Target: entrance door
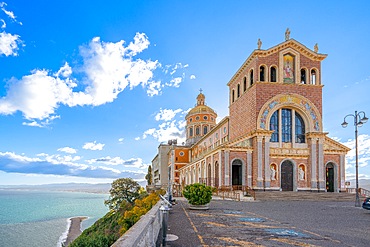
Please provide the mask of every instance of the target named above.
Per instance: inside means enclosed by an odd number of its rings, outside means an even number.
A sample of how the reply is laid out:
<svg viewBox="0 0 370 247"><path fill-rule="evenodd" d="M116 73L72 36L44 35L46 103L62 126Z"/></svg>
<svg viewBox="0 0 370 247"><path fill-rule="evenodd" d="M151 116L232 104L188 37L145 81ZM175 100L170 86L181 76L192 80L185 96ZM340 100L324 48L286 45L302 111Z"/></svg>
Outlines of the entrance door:
<svg viewBox="0 0 370 247"><path fill-rule="evenodd" d="M242 164L240 160L234 160L232 164L232 185L234 186L238 185L242 185Z"/></svg>
<svg viewBox="0 0 370 247"><path fill-rule="evenodd" d="M326 188L327 192L334 192L334 168L333 164L329 163L326 167Z"/></svg>
<svg viewBox="0 0 370 247"><path fill-rule="evenodd" d="M282 191L293 191L293 166L292 162L287 160L288 161L284 161L281 166L281 185Z"/></svg>

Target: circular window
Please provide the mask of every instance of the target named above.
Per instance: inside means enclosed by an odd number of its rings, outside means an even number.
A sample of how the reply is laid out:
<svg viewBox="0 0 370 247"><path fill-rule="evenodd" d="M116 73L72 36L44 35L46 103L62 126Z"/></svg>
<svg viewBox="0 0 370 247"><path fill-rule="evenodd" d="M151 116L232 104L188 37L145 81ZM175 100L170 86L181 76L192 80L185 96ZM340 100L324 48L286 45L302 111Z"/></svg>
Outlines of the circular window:
<svg viewBox="0 0 370 247"><path fill-rule="evenodd" d="M211 117L211 121L215 120L213 119L215 118Z"/></svg>
<svg viewBox="0 0 370 247"><path fill-rule="evenodd" d="M192 118L190 118L189 121L192 122Z"/></svg>
<svg viewBox="0 0 370 247"><path fill-rule="evenodd" d="M199 120L200 119L198 115L196 118L196 120Z"/></svg>
<svg viewBox="0 0 370 247"><path fill-rule="evenodd" d="M184 156L184 152L182 150L179 154L180 156Z"/></svg>
<svg viewBox="0 0 370 247"><path fill-rule="evenodd" d="M209 118L206 116L204 116L203 119L206 120Z"/></svg>

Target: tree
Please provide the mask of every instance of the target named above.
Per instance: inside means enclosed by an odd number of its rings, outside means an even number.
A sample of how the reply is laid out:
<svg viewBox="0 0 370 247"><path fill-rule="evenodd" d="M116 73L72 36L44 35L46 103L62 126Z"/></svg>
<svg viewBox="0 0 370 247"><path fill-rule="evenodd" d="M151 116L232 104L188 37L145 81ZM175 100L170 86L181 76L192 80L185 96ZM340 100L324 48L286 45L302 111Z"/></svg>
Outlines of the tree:
<svg viewBox="0 0 370 247"><path fill-rule="evenodd" d="M145 177L146 181L147 179L147 184L150 185L152 184L152 178L153 180L152 175L152 169L150 165L149 164L148 171L148 172L146 176Z"/></svg>
<svg viewBox="0 0 370 247"><path fill-rule="evenodd" d="M130 178L121 178L114 181L113 182L110 191L110 196L108 200L105 200L105 205L108 205L111 210L113 210L117 211L120 207L122 202L127 202L131 204L139 197L140 186L137 182Z"/></svg>

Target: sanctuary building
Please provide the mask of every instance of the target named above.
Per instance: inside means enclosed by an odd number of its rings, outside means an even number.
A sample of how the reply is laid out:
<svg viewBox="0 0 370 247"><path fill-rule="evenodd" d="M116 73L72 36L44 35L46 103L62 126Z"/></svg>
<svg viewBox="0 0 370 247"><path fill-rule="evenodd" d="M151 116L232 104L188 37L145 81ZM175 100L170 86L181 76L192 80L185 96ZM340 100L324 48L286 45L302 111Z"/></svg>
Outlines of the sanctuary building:
<svg viewBox="0 0 370 247"><path fill-rule="evenodd" d="M284 42L265 50L261 48L262 42L258 40L258 48L251 53L227 84L229 91L229 115L216 124L217 113L205 103L205 96L201 91L196 99L196 106L190 110L186 116L186 142L183 146L176 143L160 144L158 155L153 160L153 173L154 185L169 184L175 190L181 186L198 182L220 188L224 186L246 186L254 190L337 192L345 191L345 156L349 149L331 138L323 130L321 63L328 55L319 53L317 43L312 50L290 37L289 29L287 29ZM162 168L162 177L169 180L160 179Z"/></svg>

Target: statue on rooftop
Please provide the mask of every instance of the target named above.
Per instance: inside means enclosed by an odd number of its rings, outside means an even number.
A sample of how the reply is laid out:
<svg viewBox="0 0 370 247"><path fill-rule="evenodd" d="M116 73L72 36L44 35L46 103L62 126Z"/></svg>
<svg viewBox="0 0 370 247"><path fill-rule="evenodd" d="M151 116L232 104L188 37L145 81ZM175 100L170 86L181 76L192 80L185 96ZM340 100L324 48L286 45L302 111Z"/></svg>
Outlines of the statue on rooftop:
<svg viewBox="0 0 370 247"><path fill-rule="evenodd" d="M287 28L285 34L285 39L286 41L290 39L290 32L289 28Z"/></svg>
<svg viewBox="0 0 370 247"><path fill-rule="evenodd" d="M318 43L316 43L314 47L314 52L317 53L319 49L318 47Z"/></svg>
<svg viewBox="0 0 370 247"><path fill-rule="evenodd" d="M260 49L262 45L262 43L260 39L258 39L257 46L258 44L258 49Z"/></svg>

